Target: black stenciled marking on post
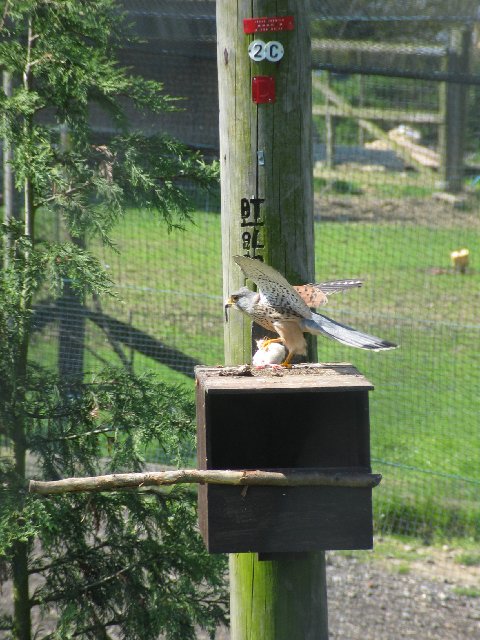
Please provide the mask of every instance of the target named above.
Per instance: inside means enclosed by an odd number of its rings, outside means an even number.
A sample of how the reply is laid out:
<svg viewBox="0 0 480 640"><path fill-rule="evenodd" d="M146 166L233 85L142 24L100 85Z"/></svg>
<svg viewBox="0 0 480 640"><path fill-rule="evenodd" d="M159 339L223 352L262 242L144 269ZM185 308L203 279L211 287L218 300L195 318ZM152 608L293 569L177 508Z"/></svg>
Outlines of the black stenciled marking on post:
<svg viewBox="0 0 480 640"><path fill-rule="evenodd" d="M256 120L255 127L255 190L254 194L250 199L246 198L242 198L240 203L241 225L241 235L243 254L244 256L253 258L263 262L263 257L260 252L265 246L262 241L261 236L261 228L264 224L261 213L261 206L266 199L259 197L259 109L257 103L255 115Z"/></svg>
<svg viewBox="0 0 480 640"><path fill-rule="evenodd" d="M242 235L242 247L244 251L244 256L254 258L263 261L263 256L257 252L265 247L261 240L260 235L261 228L264 224L261 215L260 208L265 199L254 197L249 199L242 198L240 207Z"/></svg>

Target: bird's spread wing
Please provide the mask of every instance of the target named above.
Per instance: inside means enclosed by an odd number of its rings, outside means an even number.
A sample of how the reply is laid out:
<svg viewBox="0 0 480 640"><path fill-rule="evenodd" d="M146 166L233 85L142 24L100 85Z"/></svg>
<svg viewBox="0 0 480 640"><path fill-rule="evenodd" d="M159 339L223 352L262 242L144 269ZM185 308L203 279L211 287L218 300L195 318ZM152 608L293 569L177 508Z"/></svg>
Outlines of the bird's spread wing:
<svg viewBox="0 0 480 640"><path fill-rule="evenodd" d="M304 301L309 307L318 307L328 303L328 296L335 293L362 286L362 280L346 279L344 280L338 280L315 283L310 283L302 285L298 285L293 287Z"/></svg>
<svg viewBox="0 0 480 640"><path fill-rule="evenodd" d="M280 273L268 265L258 260L242 256L234 256L235 262L239 265L246 277L252 280L258 287L261 293L269 304L274 307L292 311L300 316L304 318L310 318L312 313L307 305L297 292Z"/></svg>
<svg viewBox="0 0 480 640"><path fill-rule="evenodd" d="M297 292L308 307L316 307L321 306L327 303L328 299L326 293L322 290L320 286L315 284L306 284L304 285L299 285L293 287Z"/></svg>

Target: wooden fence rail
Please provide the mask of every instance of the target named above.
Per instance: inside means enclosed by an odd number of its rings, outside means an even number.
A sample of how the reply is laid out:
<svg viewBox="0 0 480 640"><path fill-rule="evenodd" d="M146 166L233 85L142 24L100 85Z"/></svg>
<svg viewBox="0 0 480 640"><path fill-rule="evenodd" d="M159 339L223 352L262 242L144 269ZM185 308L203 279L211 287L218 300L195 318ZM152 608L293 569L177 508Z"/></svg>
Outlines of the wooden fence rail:
<svg viewBox="0 0 480 640"><path fill-rule="evenodd" d="M324 94L325 104L313 106L313 114L325 117L326 131L326 152L327 166L332 167L334 163L335 127L334 119L340 117L356 119L360 129L383 141L405 161L422 173L432 175L432 165L438 170L436 182L440 188L453 193L461 191L464 171L464 145L466 113L466 85L453 82L440 82L439 88L438 111L416 111L401 109L368 108L363 105L363 90L359 89L360 106L354 106L331 87L329 71L323 78L314 77L314 86ZM312 43L312 53L338 52L360 56L367 54L384 55L411 55L424 58L439 58L442 70L454 76L468 73L471 30L464 27L453 27L450 32L448 45L442 46L417 44L387 43L329 39L317 40ZM438 152L434 152L406 140L394 139L372 121L384 121L421 124L435 124L438 128ZM429 151L439 158L432 164Z"/></svg>

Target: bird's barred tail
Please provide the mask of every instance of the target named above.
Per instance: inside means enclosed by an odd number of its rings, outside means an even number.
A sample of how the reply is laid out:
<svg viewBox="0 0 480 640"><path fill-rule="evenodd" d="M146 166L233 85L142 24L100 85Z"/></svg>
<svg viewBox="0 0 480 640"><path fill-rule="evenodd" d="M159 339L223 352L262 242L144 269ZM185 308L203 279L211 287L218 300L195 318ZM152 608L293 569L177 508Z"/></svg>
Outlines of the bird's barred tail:
<svg viewBox="0 0 480 640"><path fill-rule="evenodd" d="M395 349L398 345L375 336L363 333L353 328L339 323L320 314L313 313L311 319L302 319L302 325L303 331L315 334L322 334L343 344L353 347L375 351Z"/></svg>
<svg viewBox="0 0 480 640"><path fill-rule="evenodd" d="M363 283L361 280L348 279L338 280L315 283L308 286L317 287L320 289L326 294L328 295L347 290L352 288L356 288L361 287Z"/></svg>

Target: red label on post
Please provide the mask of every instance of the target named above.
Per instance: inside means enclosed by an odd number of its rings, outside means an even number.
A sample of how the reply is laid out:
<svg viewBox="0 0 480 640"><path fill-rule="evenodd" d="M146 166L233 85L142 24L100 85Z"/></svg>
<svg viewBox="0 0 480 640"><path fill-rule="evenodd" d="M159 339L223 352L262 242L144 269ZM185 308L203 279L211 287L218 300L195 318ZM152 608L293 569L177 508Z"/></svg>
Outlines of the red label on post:
<svg viewBox="0 0 480 640"><path fill-rule="evenodd" d="M277 17L268 17L244 19L244 32L247 34L251 34L261 32L289 31L294 29L294 16L279 16Z"/></svg>
<svg viewBox="0 0 480 640"><path fill-rule="evenodd" d="M275 78L271 76L256 76L252 78L252 101L257 104L266 103L271 103L275 101Z"/></svg>

